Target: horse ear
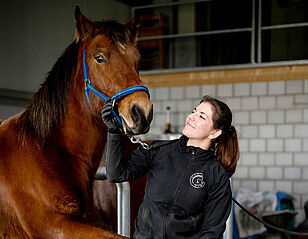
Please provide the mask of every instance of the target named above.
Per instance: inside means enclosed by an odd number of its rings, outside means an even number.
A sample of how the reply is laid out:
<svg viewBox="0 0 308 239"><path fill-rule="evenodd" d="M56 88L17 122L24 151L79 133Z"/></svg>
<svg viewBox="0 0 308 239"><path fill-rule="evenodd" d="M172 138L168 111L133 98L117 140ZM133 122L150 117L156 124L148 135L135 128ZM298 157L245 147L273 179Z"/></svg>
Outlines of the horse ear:
<svg viewBox="0 0 308 239"><path fill-rule="evenodd" d="M84 38L90 31L91 33L92 27L92 22L83 15L80 10L79 6L76 6L75 13L75 24L76 28L75 39L77 43L79 40Z"/></svg>
<svg viewBox="0 0 308 239"><path fill-rule="evenodd" d="M129 29L129 30L131 34L130 39L133 44L136 45L138 38L138 36L140 28L140 24L138 20L134 17L132 19L128 21L125 25L126 28Z"/></svg>

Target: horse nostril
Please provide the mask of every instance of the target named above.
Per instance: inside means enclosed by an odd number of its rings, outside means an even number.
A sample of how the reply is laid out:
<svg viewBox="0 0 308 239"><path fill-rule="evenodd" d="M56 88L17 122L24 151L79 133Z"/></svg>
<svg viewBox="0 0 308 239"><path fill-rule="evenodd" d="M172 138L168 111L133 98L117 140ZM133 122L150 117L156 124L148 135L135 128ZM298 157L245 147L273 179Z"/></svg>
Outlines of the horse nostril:
<svg viewBox="0 0 308 239"><path fill-rule="evenodd" d="M147 118L143 109L137 104L133 104L131 107L130 111L131 117L135 124L135 128L136 132L146 132L149 128L149 126L153 116L152 109L149 113L149 115Z"/></svg>
<svg viewBox="0 0 308 239"><path fill-rule="evenodd" d="M134 104L131 108L130 112L131 114L131 116L134 122L139 123L140 123L141 119L140 118L142 114L140 107L138 105Z"/></svg>

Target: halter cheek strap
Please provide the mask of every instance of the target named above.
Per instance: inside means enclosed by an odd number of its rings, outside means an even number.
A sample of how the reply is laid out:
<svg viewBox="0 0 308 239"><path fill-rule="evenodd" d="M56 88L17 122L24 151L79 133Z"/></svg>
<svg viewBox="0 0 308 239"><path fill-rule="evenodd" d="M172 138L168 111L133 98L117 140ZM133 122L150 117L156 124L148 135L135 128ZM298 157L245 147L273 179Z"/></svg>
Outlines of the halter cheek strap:
<svg viewBox="0 0 308 239"><path fill-rule="evenodd" d="M86 63L85 54L85 50L83 50L83 68L85 84L85 93L88 104L90 105L89 96L89 92L91 91L92 92L100 98L105 101L112 98L113 104L114 107L116 100L138 91L145 91L148 95L150 97L149 91L147 87L143 85L135 85L125 89L124 90L117 93L111 97L109 97L104 94L96 89L91 83L89 79L88 68ZM112 112L121 128L123 128L122 123L120 118L114 110L110 111Z"/></svg>

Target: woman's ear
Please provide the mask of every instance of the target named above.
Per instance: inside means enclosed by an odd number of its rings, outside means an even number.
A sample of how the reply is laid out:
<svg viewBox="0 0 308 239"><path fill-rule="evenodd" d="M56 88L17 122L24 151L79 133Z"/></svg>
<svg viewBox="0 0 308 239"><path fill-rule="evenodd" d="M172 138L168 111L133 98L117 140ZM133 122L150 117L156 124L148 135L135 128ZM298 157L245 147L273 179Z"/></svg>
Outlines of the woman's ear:
<svg viewBox="0 0 308 239"><path fill-rule="evenodd" d="M210 139L212 140L217 138L222 134L222 130L220 129L216 129L218 130L213 130L212 134L210 135L209 136Z"/></svg>

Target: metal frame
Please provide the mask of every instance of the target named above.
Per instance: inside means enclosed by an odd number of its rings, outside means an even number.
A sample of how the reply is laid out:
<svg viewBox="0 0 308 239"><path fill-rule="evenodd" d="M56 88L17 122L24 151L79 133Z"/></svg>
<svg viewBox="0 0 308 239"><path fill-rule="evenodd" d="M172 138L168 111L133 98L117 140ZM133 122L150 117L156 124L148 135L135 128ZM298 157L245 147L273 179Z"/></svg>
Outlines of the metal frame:
<svg viewBox="0 0 308 239"><path fill-rule="evenodd" d="M130 187L129 182L125 182L121 183L116 183L117 191L117 233L123 236L130 237ZM105 180L107 179L106 174L106 168L104 167L99 167L95 176L96 181L97 180Z"/></svg>

